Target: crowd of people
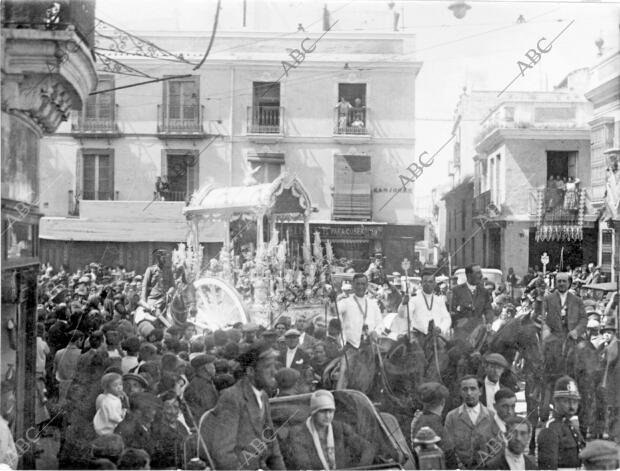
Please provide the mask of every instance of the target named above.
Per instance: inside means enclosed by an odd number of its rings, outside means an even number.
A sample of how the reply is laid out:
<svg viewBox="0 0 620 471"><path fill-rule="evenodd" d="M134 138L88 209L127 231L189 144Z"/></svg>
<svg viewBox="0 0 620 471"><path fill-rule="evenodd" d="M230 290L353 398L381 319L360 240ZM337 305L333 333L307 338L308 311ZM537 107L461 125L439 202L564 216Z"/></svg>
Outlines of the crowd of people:
<svg viewBox="0 0 620 471"><path fill-rule="evenodd" d="M142 275L92 264L74 273L43 265L39 281L39 304L37 310L37 377L36 422L43 434L51 425L60 429L59 469L186 469L188 436L200 431L200 421L209 410L210 425L204 435L216 469L331 469L372 464L376 450L347 424L334 420L335 402L329 390L347 387L348 359L329 375L325 369L334 359L345 358L382 336L400 339L411 334L419 339L432 332L447 338L469 338L481 324L491 335L512 319L531 319L564 341L569 338L591 342L607 366L605 379L619 387L617 326L612 314L618 299L610 299L604 313L591 304L588 312L582 300L570 291L570 274L555 273L551 289L542 276L519 280L510 276L504 288L486 285L479 266L466 267L467 282L447 290L436 283L436 270L424 269L419 293L403 293L396 311L388 318L375 297L368 294L368 276L357 273L339 295L333 292L331 315L313 318L280 316L272 327L237 323L224 330L199 330L191 322L166 324L159 321L165 298L175 282L163 251L155 251L155 263ZM574 421L581 398L577 380L560 373L550 392L553 404L548 423L534 423L515 414L515 386L502 383L503 372L516 366L499 353L486 354L482 374L459 377L457 398L441 382L427 381L417 387L417 403L421 405L405 434L422 470L427 450L441 450L441 460L432 464L450 469L550 469L585 466L590 470L619 465L618 398L606 404L615 420L598 441ZM286 437L265 440L264 430L274 430L268 399L312 392L308 419ZM4 419L11 421L9 398L13 387L10 378L2 383ZM525 292L517 308L507 285L521 285ZM532 449L532 427L543 426ZM4 462L15 465L15 458L8 447ZM603 324L601 330L593 330L594 314ZM195 458L193 465L202 470L206 464ZM461 405L445 411L447 403Z"/></svg>

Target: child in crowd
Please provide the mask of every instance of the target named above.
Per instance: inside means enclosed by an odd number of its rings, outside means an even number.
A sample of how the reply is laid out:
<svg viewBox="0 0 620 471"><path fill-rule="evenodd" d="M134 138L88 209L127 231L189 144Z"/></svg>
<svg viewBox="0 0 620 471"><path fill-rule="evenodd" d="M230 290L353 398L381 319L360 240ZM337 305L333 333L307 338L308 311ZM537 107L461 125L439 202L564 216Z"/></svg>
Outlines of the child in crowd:
<svg viewBox="0 0 620 471"><path fill-rule="evenodd" d="M100 436L112 434L119 423L125 418L126 410L123 406L122 399L127 402L127 397L123 390L122 376L116 373L108 373L102 376L101 383L104 392L97 397L96 402L97 411L94 417L93 422L95 432Z"/></svg>

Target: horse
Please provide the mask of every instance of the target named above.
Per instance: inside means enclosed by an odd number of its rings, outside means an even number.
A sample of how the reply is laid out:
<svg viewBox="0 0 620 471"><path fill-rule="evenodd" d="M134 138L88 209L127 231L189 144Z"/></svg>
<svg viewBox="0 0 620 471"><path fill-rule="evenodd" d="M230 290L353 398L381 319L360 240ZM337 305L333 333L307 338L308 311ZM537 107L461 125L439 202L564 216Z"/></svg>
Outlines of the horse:
<svg viewBox="0 0 620 471"><path fill-rule="evenodd" d="M396 417L400 424L408 427L416 407L414 400L416 388L423 380L426 363L424 352L419 343L413 337L411 342L405 336L397 341L382 342L382 337L377 343L372 340L363 341L358 350L349 350L341 357L334 359L325 369L323 375L324 384L328 382L335 370L339 368L342 362L346 363L346 377L339 380L337 389L354 389L362 392L378 405L381 411L390 413ZM381 345L388 345L387 349Z"/></svg>

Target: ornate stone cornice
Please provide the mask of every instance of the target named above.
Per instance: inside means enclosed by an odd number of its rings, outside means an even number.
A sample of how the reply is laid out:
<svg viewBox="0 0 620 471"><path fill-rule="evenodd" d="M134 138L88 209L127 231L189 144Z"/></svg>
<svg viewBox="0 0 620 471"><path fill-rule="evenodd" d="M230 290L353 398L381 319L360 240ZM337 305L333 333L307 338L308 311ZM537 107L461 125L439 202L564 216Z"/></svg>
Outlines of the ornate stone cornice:
<svg viewBox="0 0 620 471"><path fill-rule="evenodd" d="M4 55L2 59L2 110L19 115L23 118L30 120L43 134L53 133L63 121L67 120L72 109L81 110L86 99L97 83L97 76L94 63L90 51L74 31L50 31L44 30L3 28L2 33Z"/></svg>

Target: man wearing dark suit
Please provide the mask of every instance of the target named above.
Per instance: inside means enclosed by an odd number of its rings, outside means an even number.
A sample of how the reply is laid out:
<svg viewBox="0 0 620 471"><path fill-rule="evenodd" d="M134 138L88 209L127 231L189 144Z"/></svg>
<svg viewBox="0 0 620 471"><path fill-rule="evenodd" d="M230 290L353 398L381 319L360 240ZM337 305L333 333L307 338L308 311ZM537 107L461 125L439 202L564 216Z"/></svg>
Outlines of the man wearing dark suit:
<svg viewBox="0 0 620 471"><path fill-rule="evenodd" d="M562 272L557 274L556 279L556 291L546 296L543 302L543 314L544 322L551 334L557 336L560 340L565 341L568 336L574 340L576 340L586 332L587 317L582 299L567 291L572 283L572 277L567 273Z"/></svg>
<svg viewBox="0 0 620 471"><path fill-rule="evenodd" d="M152 431L152 426L157 413L162 407L162 403L157 397L150 393L142 392L144 393L134 393L129 397L130 407L130 411L114 431L122 437L127 448L137 448L144 449L151 457L159 445L153 440Z"/></svg>
<svg viewBox="0 0 620 471"><path fill-rule="evenodd" d="M195 374L183 393L183 397L191 412L193 421L197 424L204 413L216 405L218 398L218 392L213 382L213 378L215 375L215 367L214 363L216 359L215 355L207 354L199 354L190 361L190 364L194 370Z"/></svg>
<svg viewBox="0 0 620 471"><path fill-rule="evenodd" d="M201 432L205 439L205 444L210 453L215 469L286 469L275 434L266 390L276 389L275 377L277 352L263 342L254 342L247 352L241 354L238 360L244 375L234 386L223 390L216 406L204 422Z"/></svg>
<svg viewBox="0 0 620 471"><path fill-rule="evenodd" d="M491 296L482 284L482 272L479 265L468 265L465 269L465 273L467 278L466 282L455 287L453 291L450 305L454 331L454 336L460 338L466 338L478 326L483 323L488 324L494 320L495 314L492 304Z"/></svg>
<svg viewBox="0 0 620 471"><path fill-rule="evenodd" d="M453 445L448 438L443 423L442 413L447 399L449 395L449 391L444 385L434 382L422 383L418 389L418 397L422 405L422 409L415 412L410 427L410 442L413 446L416 435L422 427L430 427L440 439L437 445L444 453L446 469L456 469L458 465Z"/></svg>
<svg viewBox="0 0 620 471"><path fill-rule="evenodd" d="M310 358L308 354L302 350L299 344L300 332L296 329L289 329L285 334L285 338L287 346L287 349L281 352L279 358L280 363L286 368L291 368L296 370L303 374L303 373L309 366Z"/></svg>
<svg viewBox="0 0 620 471"><path fill-rule="evenodd" d="M537 470L538 468L534 460L524 453L529 444L532 425L526 418L516 417L511 417L506 420L506 424L508 441L505 448L494 456L485 462L485 469L492 470Z"/></svg>

